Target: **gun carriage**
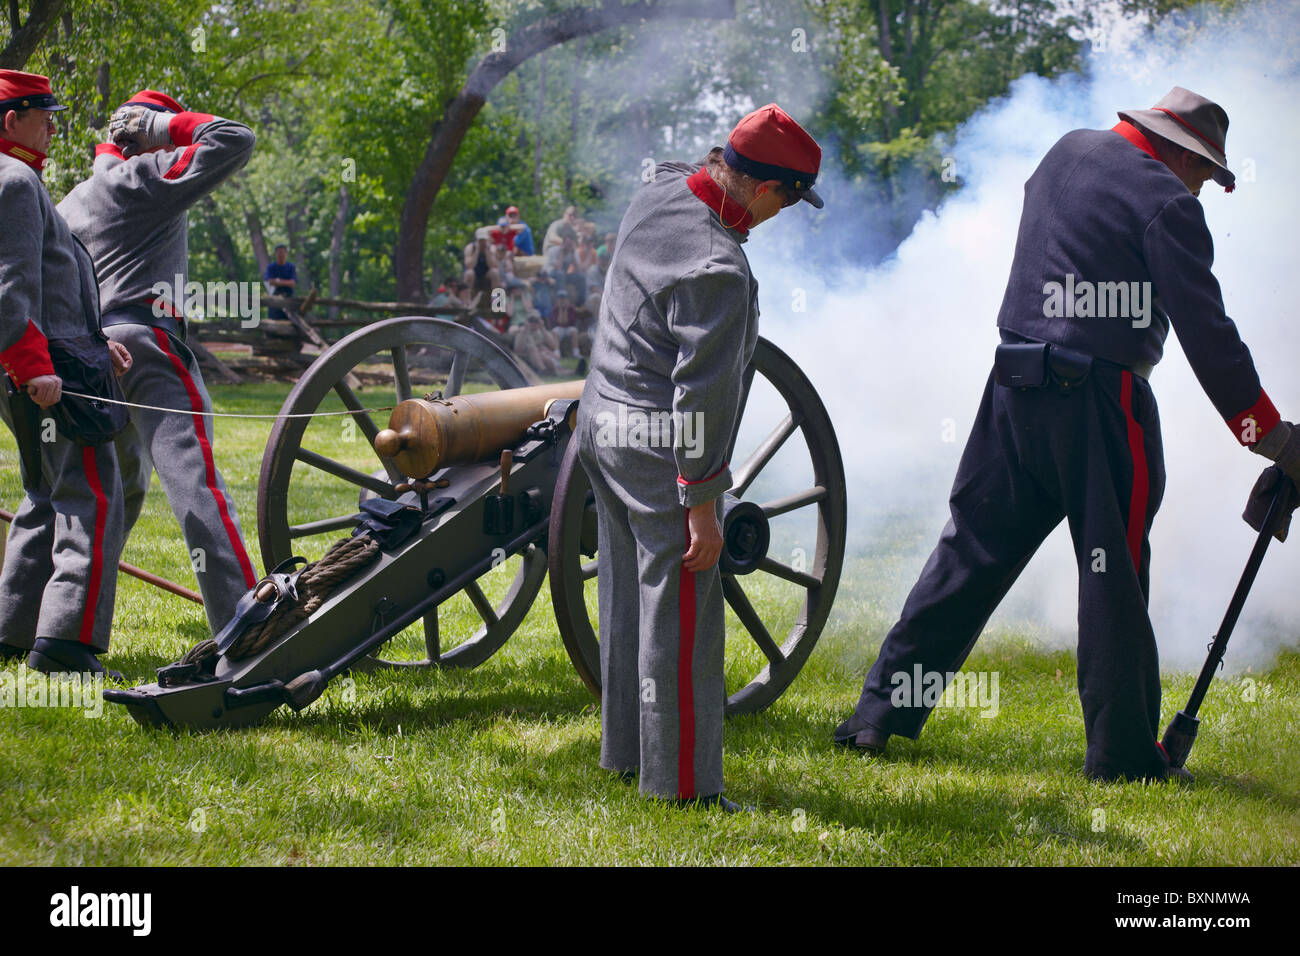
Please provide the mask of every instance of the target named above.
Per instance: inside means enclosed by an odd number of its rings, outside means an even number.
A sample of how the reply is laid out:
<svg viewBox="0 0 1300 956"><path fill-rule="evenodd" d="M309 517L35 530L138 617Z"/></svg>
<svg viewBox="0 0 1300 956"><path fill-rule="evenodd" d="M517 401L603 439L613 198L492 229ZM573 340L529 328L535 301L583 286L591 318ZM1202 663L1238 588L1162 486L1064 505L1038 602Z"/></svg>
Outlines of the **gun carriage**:
<svg viewBox="0 0 1300 956"><path fill-rule="evenodd" d="M599 625L596 619L596 513L573 433L581 381L532 388L509 352L465 326L434 318L403 317L377 322L340 340L321 355L293 387L269 436L259 479L257 515L262 561L271 571L241 603L242 616L213 640L203 642L145 686L104 692L143 724L208 729L253 725L284 704L300 710L317 699L332 679L352 669L474 667L486 661L517 630L549 575L556 629L583 683L600 697ZM744 379L742 414L730 442L735 456L741 436L762 435L743 457L733 457L734 485L724 500L723 590L729 610L727 639L728 715L758 711L775 701L798 675L825 626L839 581L845 543L846 489L840 450L828 415L810 381L785 353L761 338ZM387 378L393 415L382 429L354 386L377 371ZM774 556L772 522L797 518L805 543L788 562ZM447 371L440 392L421 396L416 372L431 361ZM767 592L763 581L777 582L784 600L759 602L789 610L765 621L750 595ZM796 490L767 478L803 474ZM336 404L345 414L329 419L308 417ZM354 433L353 442L338 442L340 424ZM312 564L294 554L318 554L332 543Z"/></svg>

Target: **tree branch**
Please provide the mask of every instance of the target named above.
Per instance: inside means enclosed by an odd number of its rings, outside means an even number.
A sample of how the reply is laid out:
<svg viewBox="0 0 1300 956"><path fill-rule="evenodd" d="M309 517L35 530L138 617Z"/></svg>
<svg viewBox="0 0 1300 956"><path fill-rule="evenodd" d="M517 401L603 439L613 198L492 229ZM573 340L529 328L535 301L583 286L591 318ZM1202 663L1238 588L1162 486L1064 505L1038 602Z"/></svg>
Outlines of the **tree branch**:
<svg viewBox="0 0 1300 956"><path fill-rule="evenodd" d="M31 0L27 22L18 28L17 0L10 0L11 29L12 33L10 41L0 52L0 69L11 69L22 70L31 56L62 13L67 0Z"/></svg>

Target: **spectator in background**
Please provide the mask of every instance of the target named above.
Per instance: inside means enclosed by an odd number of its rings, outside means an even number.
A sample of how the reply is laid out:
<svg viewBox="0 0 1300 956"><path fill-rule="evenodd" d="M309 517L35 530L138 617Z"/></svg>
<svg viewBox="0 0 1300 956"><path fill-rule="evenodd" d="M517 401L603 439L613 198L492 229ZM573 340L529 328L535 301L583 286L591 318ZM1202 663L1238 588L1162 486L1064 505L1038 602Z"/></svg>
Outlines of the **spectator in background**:
<svg viewBox="0 0 1300 956"><path fill-rule="evenodd" d="M510 229L508 219L502 216L494 227L490 228L489 234L500 264L503 277L507 279L514 276L513 262L515 254L515 233Z"/></svg>
<svg viewBox="0 0 1300 956"><path fill-rule="evenodd" d="M518 207L511 205L506 210L506 217L510 227L515 233L514 247L518 254L528 256L535 255L534 239L529 226L521 221Z"/></svg>
<svg viewBox="0 0 1300 956"><path fill-rule="evenodd" d="M550 326L555 336L561 354L576 358L579 354L579 318L568 289L561 288L556 291L554 312Z"/></svg>
<svg viewBox="0 0 1300 956"><path fill-rule="evenodd" d="M271 295L289 296L294 293L296 285L296 266L287 260L287 246L280 244L274 248L274 261L268 264L264 275L264 279ZM283 309L269 306L268 317L272 319L284 319L288 317Z"/></svg>
<svg viewBox="0 0 1300 956"><path fill-rule="evenodd" d="M524 326L514 338L514 352L539 375L554 377L560 374L559 345L555 335L544 327L539 315L533 314L528 316Z"/></svg>
<svg viewBox="0 0 1300 956"><path fill-rule="evenodd" d="M562 218L552 222L548 228L543 245L542 254L547 254L552 247L561 244L560 229L566 226L576 235L578 219L576 206L570 205L564 211Z"/></svg>
<svg viewBox="0 0 1300 956"><path fill-rule="evenodd" d="M598 291L603 290L605 276L608 271L611 255L609 247L602 244L597 250L597 266L592 274L589 274L588 281L589 297L593 290Z"/></svg>
<svg viewBox="0 0 1300 956"><path fill-rule="evenodd" d="M552 276L546 271L542 270L533 278L531 287L533 306L548 324L553 314L554 302L553 293L554 293Z"/></svg>
<svg viewBox="0 0 1300 956"><path fill-rule="evenodd" d="M599 265L599 259L593 237L581 236L578 244L576 256L577 271L583 276L583 288L580 297L574 300L580 302L586 300L587 290L603 286L603 277L600 272Z"/></svg>
<svg viewBox="0 0 1300 956"><path fill-rule="evenodd" d="M471 299L476 295L484 295L490 299L492 289L501 286L501 270L499 260L490 239L490 230L485 227L477 230L473 241L466 245L464 252L464 270L463 279Z"/></svg>
<svg viewBox="0 0 1300 956"><path fill-rule="evenodd" d="M437 293L431 298L430 303L431 308L442 310L457 310L465 308L466 304L462 296L466 285L460 278L452 277L443 285L439 287Z"/></svg>

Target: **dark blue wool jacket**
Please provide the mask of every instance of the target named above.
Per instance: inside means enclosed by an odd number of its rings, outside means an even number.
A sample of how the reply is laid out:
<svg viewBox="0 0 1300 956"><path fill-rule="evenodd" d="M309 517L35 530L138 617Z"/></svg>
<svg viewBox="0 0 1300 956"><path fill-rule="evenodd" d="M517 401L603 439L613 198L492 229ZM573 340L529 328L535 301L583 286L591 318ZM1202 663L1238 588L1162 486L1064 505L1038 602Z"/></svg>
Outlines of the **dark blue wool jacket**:
<svg viewBox="0 0 1300 956"><path fill-rule="evenodd" d="M1159 363L1171 323L1202 387L1243 444L1252 443L1278 423L1279 415L1262 389L1251 355L1225 311L1219 285L1212 272L1213 244L1200 203L1168 167L1144 150L1145 139L1132 127L1123 136L1117 130L1075 130L1055 143L1025 185L1025 199L1012 269L997 323L1000 328L1027 338L1055 343L1130 367Z"/></svg>

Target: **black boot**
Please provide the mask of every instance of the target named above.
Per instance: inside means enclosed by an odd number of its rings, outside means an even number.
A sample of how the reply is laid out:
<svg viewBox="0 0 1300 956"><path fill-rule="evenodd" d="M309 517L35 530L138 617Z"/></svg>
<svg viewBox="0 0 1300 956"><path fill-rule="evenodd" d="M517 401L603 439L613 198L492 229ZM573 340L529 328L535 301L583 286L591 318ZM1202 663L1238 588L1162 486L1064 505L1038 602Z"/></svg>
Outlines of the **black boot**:
<svg viewBox="0 0 1300 956"><path fill-rule="evenodd" d="M834 741L836 745L848 747L873 755L880 755L884 753L889 734L867 723L855 713L837 727L834 733Z"/></svg>
<svg viewBox="0 0 1300 956"><path fill-rule="evenodd" d="M0 642L0 662L6 662L24 658L30 653L30 649L17 646L2 642Z"/></svg>
<svg viewBox="0 0 1300 956"><path fill-rule="evenodd" d="M676 806L688 809L695 808L717 808L727 813L754 812L756 808L750 805L742 805L728 799L720 793L710 795L685 798L677 798L674 802Z"/></svg>
<svg viewBox="0 0 1300 956"><path fill-rule="evenodd" d="M27 666L42 673L81 673L102 674L108 679L121 682L125 679L121 673L108 669L99 661L95 651L83 644L76 642L37 638L27 660Z"/></svg>

